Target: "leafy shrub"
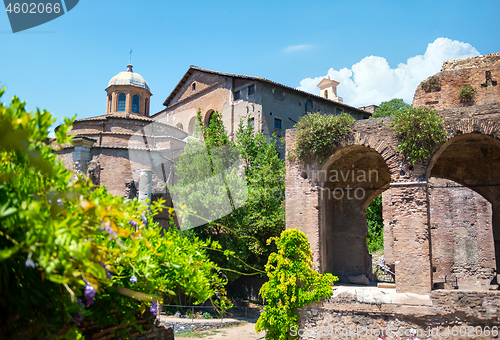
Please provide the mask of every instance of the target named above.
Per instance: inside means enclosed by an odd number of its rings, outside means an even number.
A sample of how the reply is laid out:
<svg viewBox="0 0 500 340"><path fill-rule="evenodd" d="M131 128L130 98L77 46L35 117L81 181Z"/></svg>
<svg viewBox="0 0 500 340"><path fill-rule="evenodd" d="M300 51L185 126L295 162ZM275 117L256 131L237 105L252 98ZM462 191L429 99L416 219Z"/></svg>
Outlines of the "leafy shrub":
<svg viewBox="0 0 500 340"><path fill-rule="evenodd" d="M421 88L427 93L435 91L440 91L441 89L441 79L437 76L433 76L421 83Z"/></svg>
<svg viewBox="0 0 500 340"><path fill-rule="evenodd" d="M307 238L302 232L296 229L289 229L282 232L281 236L269 239L268 243L275 241L279 252L270 255L266 268L269 281L262 286L260 293L267 303L255 326L257 332L267 330L265 339L274 340L283 340L291 338L290 333L293 327L298 327L298 309L309 304L331 296L332 292L332 284L339 279L330 273L320 274L312 269L312 255Z"/></svg>
<svg viewBox="0 0 500 340"><path fill-rule="evenodd" d="M0 338L21 338L52 339L62 336L68 339L82 338L78 328L84 318L103 326L115 325L118 335L126 335L126 327L147 310L154 314L163 295L171 295L180 291L200 302L210 298L225 282L217 275L218 267L209 261L202 249L208 246L207 242L182 238L175 228L166 232L157 224L152 222L152 215L161 210L161 201L151 204L151 215L147 206L135 200L128 200L108 194L104 188L94 188L90 181L67 170L45 142L48 136L48 130L54 119L47 111L26 112L24 103L15 96L9 106L0 105ZM59 144L72 142L67 135L73 120L67 119L55 134Z"/></svg>
<svg viewBox="0 0 500 340"><path fill-rule="evenodd" d="M464 85L466 86L461 87L459 91L459 98L461 103L468 103L472 102L475 96L475 91L473 87L469 85Z"/></svg>
<svg viewBox="0 0 500 340"><path fill-rule="evenodd" d="M428 159L434 147L445 140L446 133L444 129L444 124L442 119L436 111L425 107L421 107L416 109L414 108L404 111L396 116L392 123L392 129L400 139L400 143L397 148L400 153L406 156L409 161L413 164Z"/></svg>
<svg viewBox="0 0 500 340"><path fill-rule="evenodd" d="M208 312L204 312L202 316L203 316L204 319L211 319L212 317L212 315Z"/></svg>
<svg viewBox="0 0 500 340"><path fill-rule="evenodd" d="M297 136L297 140L293 157L303 162L313 161L324 162L329 155L335 150L337 144L350 133L353 125L355 121L353 117L348 114L344 113L340 115L326 115L319 113L312 113L300 118L299 122L295 125L298 129Z"/></svg>

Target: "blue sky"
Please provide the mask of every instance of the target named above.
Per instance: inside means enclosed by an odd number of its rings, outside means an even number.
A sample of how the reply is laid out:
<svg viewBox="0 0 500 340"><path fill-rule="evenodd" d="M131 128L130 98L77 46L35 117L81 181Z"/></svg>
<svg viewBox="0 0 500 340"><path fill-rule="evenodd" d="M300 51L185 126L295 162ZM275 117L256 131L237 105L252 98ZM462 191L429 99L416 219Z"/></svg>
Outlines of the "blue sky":
<svg viewBox="0 0 500 340"><path fill-rule="evenodd" d="M7 102L14 94L27 101L27 109L44 108L58 117L77 115L81 118L105 114L105 90L109 80L120 71L125 71L131 48L134 71L141 74L148 82L152 92L151 113L163 109L162 104L191 64L212 70L263 77L286 85L315 92L315 82L327 75L341 82L338 90L345 103L356 106L379 103L397 95L409 102L418 83L438 71L444 60L500 51L500 30L498 24L500 0L467 1L457 0L435 1L258 1L226 1L80 0L79 4L70 12L50 22L23 32L12 34L6 12L0 13L0 83L8 89L1 101Z"/></svg>

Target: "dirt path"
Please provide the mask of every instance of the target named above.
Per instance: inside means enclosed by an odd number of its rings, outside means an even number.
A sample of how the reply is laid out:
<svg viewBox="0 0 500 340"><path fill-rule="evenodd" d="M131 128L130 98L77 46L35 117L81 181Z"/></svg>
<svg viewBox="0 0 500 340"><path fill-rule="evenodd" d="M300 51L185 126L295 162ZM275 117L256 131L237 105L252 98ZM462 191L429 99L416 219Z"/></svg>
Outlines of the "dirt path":
<svg viewBox="0 0 500 340"><path fill-rule="evenodd" d="M207 339L214 340L249 340L253 339L262 340L264 339L264 332L255 333L255 323L249 322L239 326L234 326L227 328L223 328L206 331L198 332L191 332L182 334L176 334L174 339L189 340Z"/></svg>

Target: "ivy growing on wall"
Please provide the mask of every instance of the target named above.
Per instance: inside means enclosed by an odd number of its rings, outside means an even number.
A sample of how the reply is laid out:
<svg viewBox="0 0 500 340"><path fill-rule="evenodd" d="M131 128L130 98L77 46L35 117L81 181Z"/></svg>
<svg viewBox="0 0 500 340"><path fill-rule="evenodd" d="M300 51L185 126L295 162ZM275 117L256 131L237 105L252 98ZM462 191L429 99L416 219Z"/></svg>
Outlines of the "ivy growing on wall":
<svg viewBox="0 0 500 340"><path fill-rule="evenodd" d="M353 117L348 114L344 113L340 115L326 115L319 113L314 113L301 117L299 122L295 125L298 129L297 136L297 140L294 154L291 157L305 163L309 161L317 161L320 163L324 162L329 155L335 150L336 144L349 134L355 121Z"/></svg>
<svg viewBox="0 0 500 340"><path fill-rule="evenodd" d="M392 128L400 140L397 150L406 157L413 164L428 159L434 147L439 144L445 141L446 133L444 129L444 124L442 119L436 111L425 107L413 108L400 113L396 116L391 125Z"/></svg>
<svg viewBox="0 0 500 340"><path fill-rule="evenodd" d="M298 309L309 304L331 296L332 292L332 284L339 279L329 273L321 274L312 269L312 256L307 237L297 229L289 229L282 232L280 237L269 238L268 244L274 240L279 252L270 254L266 269L269 280L262 286L260 293L267 303L255 326L256 331L268 330L264 339L271 340L284 340L292 338L291 333L298 328Z"/></svg>

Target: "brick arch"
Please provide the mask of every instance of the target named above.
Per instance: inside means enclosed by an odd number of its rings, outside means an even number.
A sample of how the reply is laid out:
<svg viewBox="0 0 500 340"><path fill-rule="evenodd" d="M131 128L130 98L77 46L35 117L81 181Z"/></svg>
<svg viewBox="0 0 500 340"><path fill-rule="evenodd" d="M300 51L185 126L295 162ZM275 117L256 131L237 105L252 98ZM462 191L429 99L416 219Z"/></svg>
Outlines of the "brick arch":
<svg viewBox="0 0 500 340"><path fill-rule="evenodd" d="M500 124L493 121L484 120L480 120L472 118L465 118L458 120L452 121L447 128L448 133L447 140L449 140L459 135L471 133L478 133L500 139Z"/></svg>
<svg viewBox="0 0 500 340"><path fill-rule="evenodd" d="M401 156L389 143L389 142L378 136L373 134L362 133L358 131L350 138L340 143L338 148L334 152L325 163L321 169L325 169L339 156L338 151L345 147L356 145L368 147L378 153L384 160L389 169L390 174L393 181L396 181L400 171L403 160Z"/></svg>
<svg viewBox="0 0 500 340"><path fill-rule="evenodd" d="M465 119L455 120L447 124L449 124L446 128L447 132L446 139L446 143L443 143L435 149L428 162L426 174L426 179L430 178L432 169L433 169L436 163L449 146L449 142L455 140L457 137L469 134L474 134L492 137L500 144L500 124L493 121L481 120L470 118L463 118Z"/></svg>

